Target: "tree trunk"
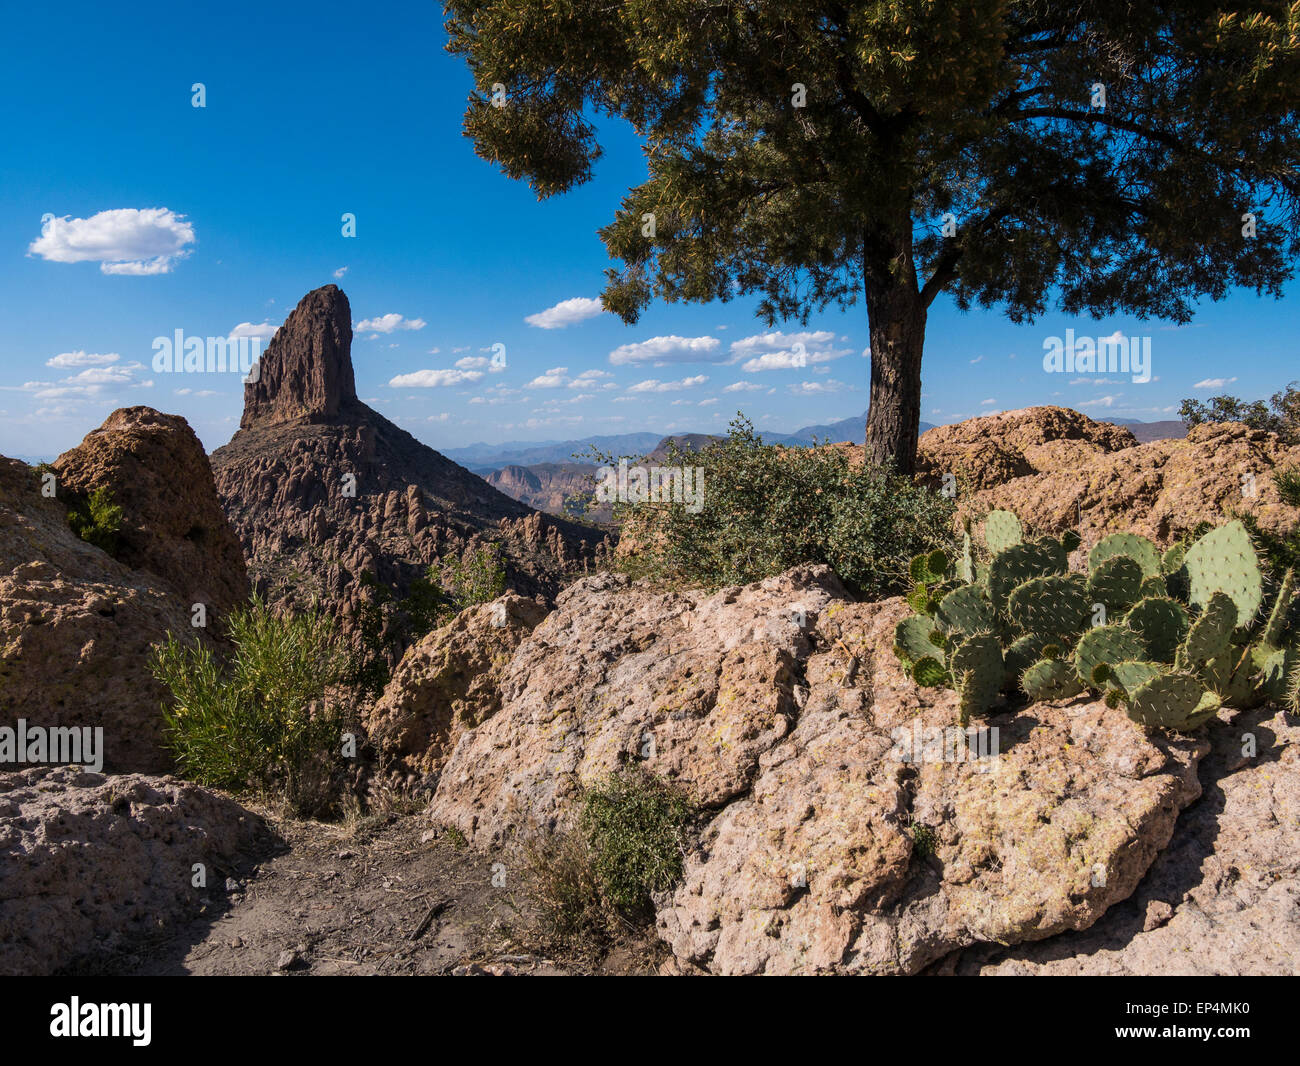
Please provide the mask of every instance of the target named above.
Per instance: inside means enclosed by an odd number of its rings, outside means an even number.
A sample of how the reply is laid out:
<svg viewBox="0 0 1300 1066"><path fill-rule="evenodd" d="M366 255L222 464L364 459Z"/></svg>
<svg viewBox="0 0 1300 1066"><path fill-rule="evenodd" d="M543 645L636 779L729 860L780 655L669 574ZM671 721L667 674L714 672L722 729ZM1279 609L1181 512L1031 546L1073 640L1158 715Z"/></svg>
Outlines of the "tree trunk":
<svg viewBox="0 0 1300 1066"><path fill-rule="evenodd" d="M911 254L910 232L902 232L899 240L890 242L869 241L864 244L865 299L869 322L870 352L870 394L865 443L868 462L891 465L901 474L912 474L915 468L921 404L921 367L927 312L917 285Z"/></svg>

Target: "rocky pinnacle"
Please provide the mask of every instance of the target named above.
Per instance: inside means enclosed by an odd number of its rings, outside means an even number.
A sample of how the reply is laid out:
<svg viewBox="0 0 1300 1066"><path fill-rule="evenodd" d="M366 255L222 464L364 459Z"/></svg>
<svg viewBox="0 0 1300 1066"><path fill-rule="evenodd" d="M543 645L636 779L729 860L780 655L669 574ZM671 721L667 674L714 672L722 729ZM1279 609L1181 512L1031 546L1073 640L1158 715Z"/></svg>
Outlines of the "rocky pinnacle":
<svg viewBox="0 0 1300 1066"><path fill-rule="evenodd" d="M258 380L245 384L245 402L240 428L295 421L324 422L337 417L343 404L356 399L354 375L350 355L352 336L350 304L344 292L331 283L306 294L278 330L257 365Z"/></svg>

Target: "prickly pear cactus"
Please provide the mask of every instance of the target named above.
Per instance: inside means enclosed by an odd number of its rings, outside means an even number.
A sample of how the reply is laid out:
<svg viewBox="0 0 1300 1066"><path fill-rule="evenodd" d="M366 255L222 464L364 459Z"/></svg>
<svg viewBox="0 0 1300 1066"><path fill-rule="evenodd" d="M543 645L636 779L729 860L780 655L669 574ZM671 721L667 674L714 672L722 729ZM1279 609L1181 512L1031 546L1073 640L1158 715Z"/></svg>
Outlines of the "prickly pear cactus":
<svg viewBox="0 0 1300 1066"><path fill-rule="evenodd" d="M1212 530L1198 540L1187 550L1184 563L1189 581L1189 600L1193 604L1204 608L1216 592L1223 592L1232 599L1238 611L1237 626L1244 626L1254 619L1262 606L1263 592L1262 576L1258 556L1245 526L1237 519L1223 526Z"/></svg>
<svg viewBox="0 0 1300 1066"><path fill-rule="evenodd" d="M1119 612L1135 604L1141 596L1144 574L1140 563L1129 555L1116 555L1104 560L1092 570L1088 579L1087 592L1093 601L1103 604L1109 612Z"/></svg>
<svg viewBox="0 0 1300 1066"><path fill-rule="evenodd" d="M1142 637L1147 649L1146 658L1172 664L1179 648L1189 630L1189 619L1186 609L1175 600L1160 595L1141 599L1124 617L1123 623Z"/></svg>
<svg viewBox="0 0 1300 1066"><path fill-rule="evenodd" d="M1216 715L1221 705L1221 699L1214 693L1206 690L1199 679L1187 674L1168 673L1159 675L1131 693L1128 699L1127 713L1131 719L1146 728L1161 728L1190 733Z"/></svg>
<svg viewBox="0 0 1300 1066"><path fill-rule="evenodd" d="M954 647L948 661L950 674L958 681L963 723L971 716L979 716L987 713L999 700L1004 678L1004 664L1001 646L997 636L991 633L979 633L971 636Z"/></svg>
<svg viewBox="0 0 1300 1066"><path fill-rule="evenodd" d="M940 628L947 633L971 634L994 629L997 624L996 614L980 586L972 585L961 585L946 594L935 613L935 618Z"/></svg>
<svg viewBox="0 0 1300 1066"><path fill-rule="evenodd" d="M1066 573L1067 556L1058 541L1037 541L1017 544L995 555L989 566L988 581L989 597L996 611L1005 611L1010 594L1020 585L1032 578Z"/></svg>
<svg viewBox="0 0 1300 1066"><path fill-rule="evenodd" d="M1263 599L1263 578L1253 545L1242 523L1234 521L1160 553L1147 538L1122 532L1105 538L1089 552L1087 574L1067 573L1069 554L1078 547L1077 534L1026 541L1019 520L1008 511L994 511L985 519L985 536L993 555L986 567L974 557L967 523L961 556L954 562L940 551L917 557L910 568L914 586L907 599L917 613L897 624L895 652L918 685L951 687L958 692L963 722L1000 704L1002 693L1021 690L1032 699L1067 699L1089 688L1147 728L1194 729L1212 717L1222 703L1245 708L1266 699L1285 702L1300 714L1300 653L1291 619L1300 589L1293 573L1284 577L1266 620L1259 617Z"/></svg>
<svg viewBox="0 0 1300 1066"><path fill-rule="evenodd" d="M1205 663L1223 654L1228 650L1237 621L1237 607L1224 592L1214 592L1200 615L1190 627L1187 637L1182 647L1180 661L1194 665Z"/></svg>
<svg viewBox="0 0 1300 1066"><path fill-rule="evenodd" d="M1158 576L1161 572L1161 557L1158 549L1154 543L1139 534L1127 533L1117 533L1105 537L1092 548L1089 554L1088 564L1090 572L1095 572L1100 565L1108 560L1117 556L1124 556L1134 559L1141 568L1144 576Z"/></svg>
<svg viewBox="0 0 1300 1066"><path fill-rule="evenodd" d="M1074 653L1074 662L1078 679L1085 687L1101 689L1104 683L1096 672L1102 666L1113 667L1118 663L1143 659L1146 654L1146 647L1141 635L1124 625L1112 624L1092 628L1086 631L1079 640Z"/></svg>
<svg viewBox="0 0 1300 1066"><path fill-rule="evenodd" d="M1068 662L1060 659L1043 659L1036 662L1026 669L1021 680L1021 687L1031 700L1035 701L1065 699L1073 697L1083 691L1083 686L1079 681L1074 669Z"/></svg>
<svg viewBox="0 0 1300 1066"><path fill-rule="evenodd" d="M1023 534L1021 523L1016 515L1011 512L1003 510L993 510L985 517L984 534L985 542L991 554L996 555L1022 542Z"/></svg>
<svg viewBox="0 0 1300 1066"><path fill-rule="evenodd" d="M1082 578L1078 575L1051 575L1029 579L1015 588L1008 599L1007 614L1013 624L1022 631L1054 639L1068 639L1081 631L1087 623L1090 609L1090 601Z"/></svg>

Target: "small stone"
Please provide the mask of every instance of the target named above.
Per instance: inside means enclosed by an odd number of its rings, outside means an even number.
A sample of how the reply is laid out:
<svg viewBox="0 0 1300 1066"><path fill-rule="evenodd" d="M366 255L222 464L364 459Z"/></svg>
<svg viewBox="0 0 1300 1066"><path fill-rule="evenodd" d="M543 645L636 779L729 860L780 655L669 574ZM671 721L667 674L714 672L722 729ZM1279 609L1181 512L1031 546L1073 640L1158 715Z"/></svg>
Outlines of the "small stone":
<svg viewBox="0 0 1300 1066"><path fill-rule="evenodd" d="M301 964L302 960L297 949L286 949L279 954L275 964L276 971L285 972L296 968Z"/></svg>
<svg viewBox="0 0 1300 1066"><path fill-rule="evenodd" d="M1145 915L1143 929L1148 932L1165 924L1173 916L1173 908L1169 903L1159 900L1151 900L1148 904Z"/></svg>

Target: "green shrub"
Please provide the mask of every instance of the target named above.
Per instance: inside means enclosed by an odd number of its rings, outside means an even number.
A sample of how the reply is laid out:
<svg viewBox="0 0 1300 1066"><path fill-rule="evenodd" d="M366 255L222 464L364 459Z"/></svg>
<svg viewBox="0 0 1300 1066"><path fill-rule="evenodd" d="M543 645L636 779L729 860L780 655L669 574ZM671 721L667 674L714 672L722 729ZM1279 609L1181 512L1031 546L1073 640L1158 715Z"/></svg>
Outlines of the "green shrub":
<svg viewBox="0 0 1300 1066"><path fill-rule="evenodd" d="M803 563L827 563L853 591L872 600L901 592L907 585L909 560L918 553L954 545L953 502L938 493L876 467L852 464L844 450L828 445L792 449L765 444L742 415L731 424L728 437L692 453L671 442L668 456L656 465L703 467L703 506L693 514L684 502L615 504L615 514L640 547L634 568L713 587L754 582ZM617 463L611 456L596 456L611 467Z"/></svg>
<svg viewBox="0 0 1300 1066"><path fill-rule="evenodd" d="M346 682L371 700L379 697L391 677L391 669L408 647L467 608L499 597L505 589L505 571L495 546L478 548L465 562L459 555L449 554L427 568L424 575L412 580L405 596L399 596L394 588L379 582L371 572L363 572L360 579L369 592L362 602L358 617L358 638Z"/></svg>
<svg viewBox="0 0 1300 1066"><path fill-rule="evenodd" d="M68 511L69 526L81 539L112 555L117 551L123 515L122 508L113 503L106 489L101 487L92 491L86 499L76 501Z"/></svg>
<svg viewBox="0 0 1300 1066"><path fill-rule="evenodd" d="M685 827L691 811L684 797L662 781L636 768L613 772L599 785L585 792L580 820L581 833L590 850L593 875L602 899L615 908L636 912L649 907L651 894L671 887L681 877L685 842Z"/></svg>
<svg viewBox="0 0 1300 1066"><path fill-rule="evenodd" d="M172 699L163 708L166 733L183 775L202 784L278 797L297 815L329 814L336 806L342 785L341 736L349 712L339 700L339 687L346 677L350 658L330 619L317 611L279 619L256 597L248 607L232 612L228 624L233 656L224 667L204 645L183 643L173 634L154 650L151 665L154 676L168 689Z"/></svg>
<svg viewBox="0 0 1300 1066"><path fill-rule="evenodd" d="M490 545L479 548L469 556L468 562L455 554L445 557L429 567L426 573L427 580L432 586L443 589L447 595L450 614L454 615L472 606L492 601L504 593L505 573L497 548Z"/></svg>

